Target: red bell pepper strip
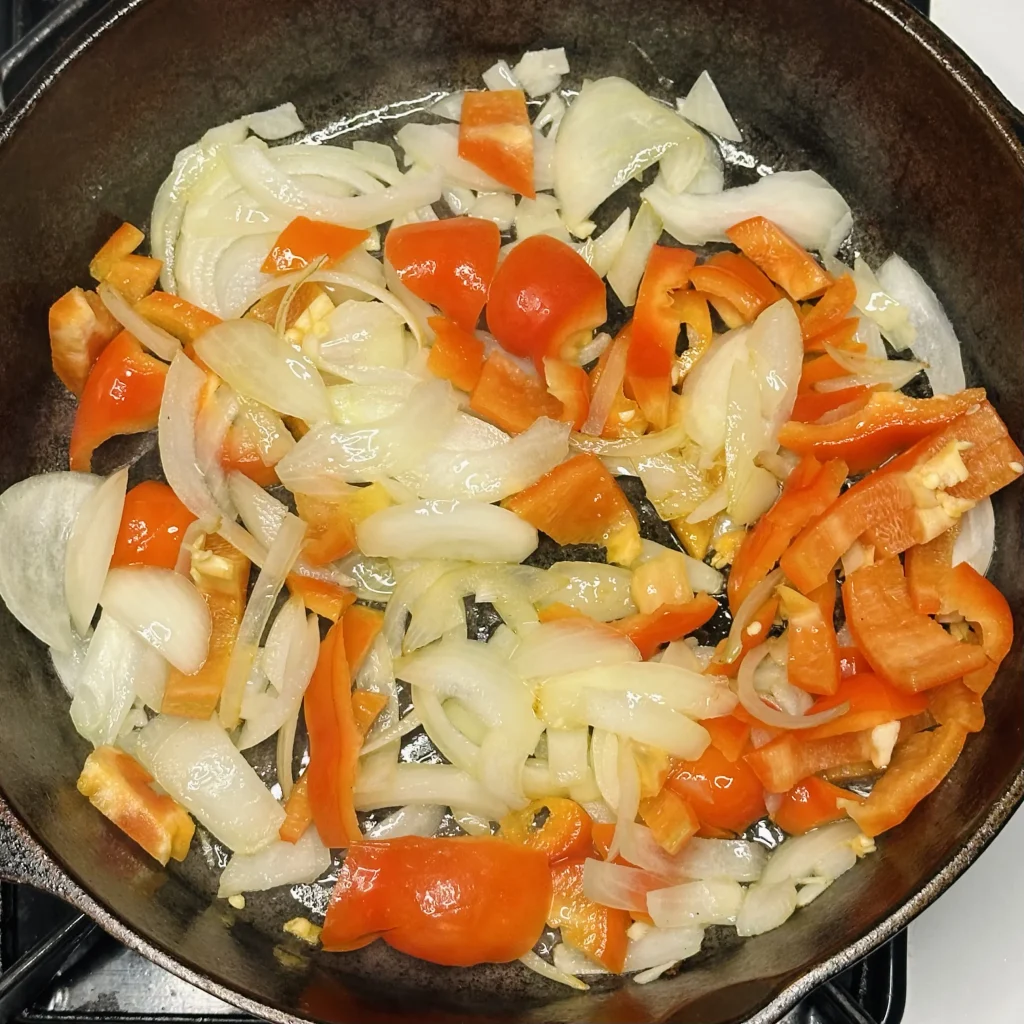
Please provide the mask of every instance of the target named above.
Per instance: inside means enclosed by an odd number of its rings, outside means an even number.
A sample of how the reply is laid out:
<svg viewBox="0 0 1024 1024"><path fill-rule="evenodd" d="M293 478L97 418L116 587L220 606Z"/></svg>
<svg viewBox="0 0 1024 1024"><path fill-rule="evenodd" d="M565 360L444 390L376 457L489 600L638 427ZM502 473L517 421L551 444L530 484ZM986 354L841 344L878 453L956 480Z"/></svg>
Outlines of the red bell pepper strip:
<svg viewBox="0 0 1024 1024"><path fill-rule="evenodd" d="M623 370L608 414L600 432L601 436L607 438L617 438L627 436L640 436L646 431L648 422L637 402L625 395L623 387L624 374ZM599 358L589 375L589 397L592 405L600 382L614 358L617 365L624 368L627 358L632 335L632 322L628 322L618 333L611 344Z"/></svg>
<svg viewBox="0 0 1024 1024"><path fill-rule="evenodd" d="M459 129L458 155L478 167L500 183L529 198L535 198L534 175L534 147L533 134L522 90L467 91L463 96Z"/></svg>
<svg viewBox="0 0 1024 1024"><path fill-rule="evenodd" d="M220 451L220 463L225 473L239 472L263 487L269 487L278 483L276 469L266 464L251 432L243 421L237 419L228 430Z"/></svg>
<svg viewBox="0 0 1024 1024"><path fill-rule="evenodd" d="M751 621L741 635L740 650L730 662L724 660L728 639L723 639L717 646L716 653L707 670L708 674L728 676L734 678L738 673L741 662L748 651L764 642L777 614L779 603L778 596L773 594L760 607L754 614Z"/></svg>
<svg viewBox="0 0 1024 1024"><path fill-rule="evenodd" d="M580 454L559 465L531 486L504 500L502 504L560 544L594 544L605 546L609 562L628 565L639 555L641 545L636 513L615 479L595 455Z"/></svg>
<svg viewBox="0 0 1024 1024"><path fill-rule="evenodd" d="M585 896L583 890L583 875L585 858L562 860L552 867L552 897L548 920L550 926L560 929L563 941L585 953L612 973L621 973L624 967L628 942L627 931L631 924L630 914L625 910L609 908L594 902Z"/></svg>
<svg viewBox="0 0 1024 1024"><path fill-rule="evenodd" d="M664 787L656 796L643 798L640 802L639 814L644 823L649 827L656 842L669 854L674 856L699 831L701 824L690 802L668 787Z"/></svg>
<svg viewBox="0 0 1024 1024"><path fill-rule="evenodd" d="M955 724L960 726L968 732L979 732L983 729L985 722L983 695L970 688L962 680L955 680L927 692L928 710L939 725Z"/></svg>
<svg viewBox="0 0 1024 1024"><path fill-rule="evenodd" d="M913 692L929 689L985 667L989 661L982 647L958 641L931 618L914 611L900 560L894 557L859 569L850 575L843 584L843 596L848 626L859 649L863 651L875 672L892 685Z"/></svg>
<svg viewBox="0 0 1024 1024"><path fill-rule="evenodd" d="M870 672L870 667L866 659L856 647L839 647L841 674L843 679L856 675Z"/></svg>
<svg viewBox="0 0 1024 1024"><path fill-rule="evenodd" d="M112 267L119 261L135 251L145 238L143 232L129 222L123 222L96 253L89 264L89 274L98 282L105 281Z"/></svg>
<svg viewBox="0 0 1024 1024"><path fill-rule="evenodd" d="M355 690L352 696L354 718L358 730L364 738L388 702L388 698L385 694L364 690Z"/></svg>
<svg viewBox="0 0 1024 1024"><path fill-rule="evenodd" d="M294 784L285 804L286 817L279 830L279 838L285 842L295 843L300 839L314 819L308 793L308 775L304 773Z"/></svg>
<svg viewBox="0 0 1024 1024"><path fill-rule="evenodd" d="M756 774L742 758L732 762L713 746L709 746L702 756L694 761L675 761L665 785L689 802L702 825L732 833L741 833L765 813L764 790Z"/></svg>
<svg viewBox="0 0 1024 1024"><path fill-rule="evenodd" d="M356 599L353 593L332 582L316 579L291 572L286 579L286 584L290 592L299 596L303 601L307 609L333 622L337 623L347 609L352 606Z"/></svg>
<svg viewBox="0 0 1024 1024"><path fill-rule="evenodd" d="M369 237L369 232L364 229L356 229L316 220L301 215L296 217L282 230L260 268L261 273L274 274L301 269L322 256L327 256L326 266L331 268Z"/></svg>
<svg viewBox="0 0 1024 1024"><path fill-rule="evenodd" d="M751 323L766 308L781 296L767 278L746 258L734 253L721 253L712 257L702 265L693 269L690 276L695 288L709 295L714 303L715 299L723 300L727 304L724 308L731 314L734 309L742 323ZM723 315L722 309L716 305L720 313L729 325L732 315Z"/></svg>
<svg viewBox="0 0 1024 1024"><path fill-rule="evenodd" d="M801 320L801 329L806 348L807 344L816 338L833 330L851 313L856 297L856 287L851 276L845 273L833 283L815 305L806 308Z"/></svg>
<svg viewBox="0 0 1024 1024"><path fill-rule="evenodd" d="M383 625L384 614L379 610L360 605L355 605L347 611L342 620L342 629L347 663L351 677L355 678ZM365 728L361 732L365 735Z"/></svg>
<svg viewBox="0 0 1024 1024"><path fill-rule="evenodd" d="M668 424L672 384L672 371L682 319L675 301L681 291L689 286L690 274L696 263L696 255L692 250L655 245L651 251L639 289L635 307L627 361L626 376L634 396L648 420L661 430Z"/></svg>
<svg viewBox="0 0 1024 1024"><path fill-rule="evenodd" d="M109 343L121 330L96 293L75 287L69 290L50 307L48 320L52 365L55 373L68 389L77 396L81 395L92 366Z"/></svg>
<svg viewBox="0 0 1024 1024"><path fill-rule="evenodd" d="M549 797L532 801L523 808L507 815L500 820L501 836L509 841L544 853L552 864L567 858L584 856L590 852L592 844L592 824L590 818L580 805L569 799L558 797ZM548 813L541 826L535 826L535 818L543 811Z"/></svg>
<svg viewBox="0 0 1024 1024"><path fill-rule="evenodd" d="M984 389L971 389L952 395L944 395L926 399L915 399L898 392L875 392L861 410L827 424L808 424L791 421L783 425L779 439L782 446L800 455L812 454L820 459L841 458L846 462L851 473L860 473L877 467L893 455L926 437L985 398Z"/></svg>
<svg viewBox="0 0 1024 1024"><path fill-rule="evenodd" d="M161 273L162 261L153 258L135 255L129 255L114 263L104 281L117 291L128 303L133 305L140 301L154 289Z"/></svg>
<svg viewBox="0 0 1024 1024"><path fill-rule="evenodd" d="M846 810L867 836L875 836L903 822L917 804L935 789L953 767L963 747L968 732L961 726L952 722L931 731L917 733L898 745L886 772L876 783L870 795L862 805L849 805Z"/></svg>
<svg viewBox="0 0 1024 1024"><path fill-rule="evenodd" d="M711 745L715 746L730 762L735 762L747 749L750 737L751 728L750 724L741 720L734 715L729 715L711 719L705 719L700 723L708 732L711 738Z"/></svg>
<svg viewBox="0 0 1024 1024"><path fill-rule="evenodd" d="M484 344L480 339L454 322L442 317L430 317L427 322L436 335L428 357L427 368L437 377L449 380L455 387L471 393L480 379L484 363Z"/></svg>
<svg viewBox="0 0 1024 1024"><path fill-rule="evenodd" d="M111 564L111 568L140 565L174 569L185 530L196 517L185 507L167 484L155 481L144 481L127 492Z"/></svg>
<svg viewBox="0 0 1024 1024"><path fill-rule="evenodd" d="M683 380L707 350L713 340L713 331L709 308L708 296L698 291L687 290L676 293L673 303L675 316L687 327L688 346L676 359L676 366L679 380Z"/></svg>
<svg viewBox="0 0 1024 1024"><path fill-rule="evenodd" d="M933 615L939 614L942 609L943 590L946 577L952 567L953 552L960 524L956 525L928 542L908 548L904 555L904 568L912 605L918 613Z"/></svg>
<svg viewBox="0 0 1024 1024"><path fill-rule="evenodd" d="M855 793L841 788L815 776L811 776L786 793L772 818L777 826L790 835L802 835L819 826L847 817L845 807L839 807L838 800L855 801L860 799Z"/></svg>
<svg viewBox="0 0 1024 1024"><path fill-rule="evenodd" d="M487 303L486 317L489 330L506 350L514 355L533 359L538 371L542 370L544 357L573 361L592 330L604 323L607 317L606 289L603 281L579 254L566 243L546 235L534 235L517 244L504 259L494 276Z"/></svg>
<svg viewBox="0 0 1024 1024"><path fill-rule="evenodd" d="M834 693L816 702L812 709L813 714L849 703L849 711L831 721L801 732L800 740L808 741L872 729L877 726L923 713L928 708L928 698L923 694L909 693L889 684L869 670L862 673L842 679Z"/></svg>
<svg viewBox="0 0 1024 1024"><path fill-rule="evenodd" d="M379 936L392 947L420 959L451 966L469 966L479 963L513 961L530 950L541 934L551 905L552 883L547 859L542 852L492 837L404 838L352 843L338 874L321 935L324 950L343 951L359 948Z"/></svg>
<svg viewBox="0 0 1024 1024"><path fill-rule="evenodd" d="M558 420L562 414L562 403L545 389L543 384L499 351L494 351L486 360L479 378L470 398L470 407L475 413L512 434L524 432L538 418L544 416Z"/></svg>
<svg viewBox="0 0 1024 1024"><path fill-rule="evenodd" d="M787 732L747 755L743 758L769 793L784 793L809 776L846 765L869 762L873 751L870 730L838 735L822 739L802 740Z"/></svg>
<svg viewBox="0 0 1024 1024"><path fill-rule="evenodd" d="M446 317L467 331L475 330L496 272L501 241L499 229L493 222L477 218L460 217L442 220L402 225L388 231L385 241L385 257L406 287L421 299L438 307Z"/></svg>
<svg viewBox="0 0 1024 1024"><path fill-rule="evenodd" d="M561 403L562 409L558 418L562 421L570 424L574 430L578 430L583 426L589 412L590 400L590 380L585 370L580 366L556 359L546 358L544 362L544 371L549 392Z"/></svg>
<svg viewBox="0 0 1024 1024"><path fill-rule="evenodd" d="M194 342L204 331L221 322L220 318L178 296L161 291L152 291L135 305L135 311L152 323L166 331L186 345Z"/></svg>
<svg viewBox="0 0 1024 1024"><path fill-rule="evenodd" d="M806 456L789 477L778 500L747 535L734 559L728 582L729 605L734 612L757 583L765 578L785 552L793 540L805 526L826 511L839 495L848 472L846 464L840 459L831 460L823 466L814 456Z"/></svg>
<svg viewBox="0 0 1024 1024"><path fill-rule="evenodd" d="M867 386L858 385L849 388L828 392L809 390L798 393L791 416L791 422L815 424L829 413L836 412L837 417L842 414L852 414L865 406L874 390Z"/></svg>
<svg viewBox="0 0 1024 1024"><path fill-rule="evenodd" d="M708 594L698 594L691 601L678 605L664 605L647 614L639 613L614 621L610 625L630 638L646 661L653 656L661 646L683 638L706 624L718 610L718 603Z"/></svg>
<svg viewBox="0 0 1024 1024"><path fill-rule="evenodd" d="M728 238L773 281L782 287L793 300L802 301L822 294L832 282L831 278L809 253L772 222L759 216L738 223L726 231Z"/></svg>
<svg viewBox="0 0 1024 1024"><path fill-rule="evenodd" d="M822 334L818 335L813 339L805 344L805 353L827 352L827 346L844 351L855 353L861 351L862 343L856 341L856 335L859 328L859 319L849 317L838 322L833 328Z"/></svg>
<svg viewBox="0 0 1024 1024"><path fill-rule="evenodd" d="M70 440L70 465L72 470L86 472L90 471L93 452L101 444L115 435L142 432L156 427L168 366L146 353L136 339L125 330L108 344L92 367L80 399Z"/></svg>
<svg viewBox="0 0 1024 1024"><path fill-rule="evenodd" d="M787 621L788 652L787 663L788 679L792 684L809 693L828 695L835 693L839 686L841 673L837 638L831 615L825 616L819 604L788 587L782 586L777 589L783 614Z"/></svg>
<svg viewBox="0 0 1024 1024"><path fill-rule="evenodd" d="M323 842L330 847L346 847L362 839L355 810L353 793L362 738L355 724L351 695L351 676L346 656L342 624L336 622L321 644L317 665L304 697L304 710L310 745L310 760L307 769L309 798L318 832Z"/></svg>

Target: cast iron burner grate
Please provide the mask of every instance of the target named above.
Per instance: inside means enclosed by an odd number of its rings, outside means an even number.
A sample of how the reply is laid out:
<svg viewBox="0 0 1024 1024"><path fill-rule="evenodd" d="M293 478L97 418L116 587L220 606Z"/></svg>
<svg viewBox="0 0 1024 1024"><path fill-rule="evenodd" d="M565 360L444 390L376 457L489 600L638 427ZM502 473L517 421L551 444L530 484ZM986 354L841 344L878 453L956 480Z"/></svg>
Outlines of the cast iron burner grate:
<svg viewBox="0 0 1024 1024"><path fill-rule="evenodd" d="M188 1024L253 1020L249 1016L179 979L104 934L65 903L29 887L4 884L0 886L0 1024L54 1022L62 1024ZM900 1024L905 1006L907 954L906 933L902 934L807 997L778 1024ZM0 55L25 38L42 20L63 6L59 0L0 0ZM59 26L53 34L38 43L12 70L3 90L8 101L57 47L67 28ZM67 25L79 24L83 16L102 8L104 0L70 0L78 12ZM930 0L907 0L927 15Z"/></svg>

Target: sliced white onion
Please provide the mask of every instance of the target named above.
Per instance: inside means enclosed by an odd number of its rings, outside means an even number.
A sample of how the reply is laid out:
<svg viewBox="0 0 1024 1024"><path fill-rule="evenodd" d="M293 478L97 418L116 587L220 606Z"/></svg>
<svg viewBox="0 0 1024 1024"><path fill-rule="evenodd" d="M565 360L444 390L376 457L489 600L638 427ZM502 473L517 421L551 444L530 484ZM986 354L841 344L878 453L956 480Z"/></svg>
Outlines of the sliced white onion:
<svg viewBox="0 0 1024 1024"><path fill-rule="evenodd" d="M816 875L832 880L855 863L857 855L855 848L866 851L870 844L864 842L859 826L853 821L848 819L817 828L800 836L787 838L770 857L761 878L763 884L769 885L787 881L799 881ZM838 850L841 858L837 861L835 855Z"/></svg>
<svg viewBox="0 0 1024 1024"><path fill-rule="evenodd" d="M754 717L772 727L786 729L807 729L826 723L846 713L849 709L849 702L845 702L833 708L814 714L791 714L769 707L761 698L754 684L754 674L759 664L769 653L768 644L761 644L748 651L740 665L737 681L737 687L740 703Z"/></svg>
<svg viewBox="0 0 1024 1024"><path fill-rule="evenodd" d="M663 964L670 966L699 952L703 941L704 928L695 926L686 926L675 928L646 927L637 939L630 935L624 970L628 972L649 970ZM634 981L641 983L639 975Z"/></svg>
<svg viewBox="0 0 1024 1024"><path fill-rule="evenodd" d="M242 120L252 132L265 139L273 141L304 131L305 126L297 114L294 103L288 102L264 111L256 112L243 116Z"/></svg>
<svg viewBox="0 0 1024 1024"><path fill-rule="evenodd" d="M258 484L240 472L235 471L228 475L228 484L230 496L246 528L257 542L265 549L270 547L288 513L288 508Z"/></svg>
<svg viewBox="0 0 1024 1024"><path fill-rule="evenodd" d="M384 747L416 727L417 717L409 713L403 719L399 719L399 708L392 656L383 628L374 641L355 680L355 688L383 695L387 701L375 720L365 738L361 753L367 754Z"/></svg>
<svg viewBox="0 0 1024 1024"><path fill-rule="evenodd" d="M192 720L159 715L137 734L136 755L161 787L180 803L234 853L253 854L278 839L278 832L286 813L217 722Z"/></svg>
<svg viewBox="0 0 1024 1024"><path fill-rule="evenodd" d="M590 341L581 346L578 355L578 361L580 365L585 366L591 362L598 359L605 352L612 342L612 336L605 332L600 332L593 337Z"/></svg>
<svg viewBox="0 0 1024 1024"><path fill-rule="evenodd" d="M306 531L306 524L299 518L289 513L281 525L273 542L267 551L265 561L249 596L231 655L220 700L219 719L224 728L232 729L238 724L245 687L258 647L280 591L298 556Z"/></svg>
<svg viewBox="0 0 1024 1024"><path fill-rule="evenodd" d="M418 804L409 804L395 811L366 831L365 835L366 839L392 839L407 836L432 837L441 825L445 809L442 805Z"/></svg>
<svg viewBox="0 0 1024 1024"><path fill-rule="evenodd" d="M556 676L605 665L614 665L641 661L640 653L629 638L616 630L598 625L586 619L566 618L538 625L524 634L511 659L511 667L525 679Z"/></svg>
<svg viewBox="0 0 1024 1024"><path fill-rule="evenodd" d="M630 211L627 207L620 214L605 231L590 240L589 257L588 261L599 277L606 277L626 242L630 228Z"/></svg>
<svg viewBox="0 0 1024 1024"><path fill-rule="evenodd" d="M732 225L755 216L763 216L774 222L804 247L829 254L834 253L853 225L850 209L843 197L813 170L794 172L778 172L761 178L755 184L729 189L717 194L673 194L656 182L641 195L653 208L670 234L685 245L727 240L726 231Z"/></svg>
<svg viewBox="0 0 1024 1024"><path fill-rule="evenodd" d="M510 230L515 218L516 205L514 197L507 192L487 191L481 191L478 195L468 211L470 215L477 218L489 220L495 223L502 232Z"/></svg>
<svg viewBox="0 0 1024 1024"><path fill-rule="evenodd" d="M357 597L365 601L387 603L395 589L395 580L388 561L384 559L368 558L356 552L337 563L339 567L353 581L352 587Z"/></svg>
<svg viewBox="0 0 1024 1024"><path fill-rule="evenodd" d="M656 877L645 871L636 868L588 858L585 862L583 877L583 892L586 897L604 906L630 911L646 911L650 890L659 883Z"/></svg>
<svg viewBox="0 0 1024 1024"><path fill-rule="evenodd" d="M756 520L773 505L780 491L775 477L756 463L759 451L777 448L777 440L770 436L771 425L761 410L761 392L755 371L747 360L736 360L731 370L726 411L725 443L727 506L728 515L739 525L745 525ZM800 344L798 325L796 342Z"/></svg>
<svg viewBox="0 0 1024 1024"><path fill-rule="evenodd" d="M395 657L401 654L408 616L413 605L441 576L461 564L457 562L438 560L417 564L405 575L399 577L386 611L381 634L387 642L391 652Z"/></svg>
<svg viewBox="0 0 1024 1024"><path fill-rule="evenodd" d="M685 420L681 417L664 429L638 437L627 437L615 439L604 439L574 432L571 436L571 445L575 450L595 454L601 457L628 457L633 458L659 454L680 447L686 436Z"/></svg>
<svg viewBox="0 0 1024 1024"><path fill-rule="evenodd" d="M589 986L572 975L561 970L544 960L536 952L530 951L519 958L520 962L530 970L548 979L577 990L584 991L589 990Z"/></svg>
<svg viewBox="0 0 1024 1024"><path fill-rule="evenodd" d="M392 308L378 301L363 301L349 300L340 304L330 316L324 337L316 339L314 357L317 365L328 372L340 377L347 377L346 368L381 366L400 370L405 364L405 343L404 318Z"/></svg>
<svg viewBox="0 0 1024 1024"><path fill-rule="evenodd" d="M605 275L610 286L624 306L632 306L635 302L640 283L651 251L660 238L663 230L662 218L650 203L642 202L634 220L610 264Z"/></svg>
<svg viewBox="0 0 1024 1024"><path fill-rule="evenodd" d="M360 550L369 555L397 558L460 558L476 561L521 562L535 549L539 540L536 529L513 513L499 506L481 503L438 500L414 502L383 509L366 518L357 527L357 540Z"/></svg>
<svg viewBox="0 0 1024 1024"><path fill-rule="evenodd" d="M220 384L206 400L201 407L195 423L195 443L197 463L211 494L226 518L233 521L236 513L231 504L221 460L221 450L240 408L239 398L230 386Z"/></svg>
<svg viewBox="0 0 1024 1024"><path fill-rule="evenodd" d="M124 297L104 281L98 285L97 292L110 314L144 346L165 361L171 361L181 349L180 342L167 332L148 321L134 310Z"/></svg>
<svg viewBox="0 0 1024 1024"><path fill-rule="evenodd" d="M887 339L897 351L905 350L913 344L916 333L908 312L892 295L888 294L870 266L864 258L857 255L852 270L836 260L826 260L826 269L837 279L845 274L850 274L856 286L856 305ZM871 353L880 356L885 356L884 345L881 352Z"/></svg>
<svg viewBox="0 0 1024 1024"><path fill-rule="evenodd" d="M298 710L282 726L278 732L276 748L277 771L283 799L287 801L294 786L293 766L294 756L294 747L297 730L298 718Z"/></svg>
<svg viewBox="0 0 1024 1024"><path fill-rule="evenodd" d="M564 942L559 942L553 949L553 958L556 969L570 976L581 974L585 975L606 974L610 973L605 967L593 960L583 952L572 947Z"/></svg>
<svg viewBox="0 0 1024 1024"><path fill-rule="evenodd" d="M927 375L933 391L937 395L957 393L966 387L960 343L938 297L918 273L898 255L892 255L879 270L879 280L886 291L907 310L910 322L915 330L915 337L911 346L915 356L927 365Z"/></svg>
<svg viewBox="0 0 1024 1024"><path fill-rule="evenodd" d="M15 618L38 639L62 654L72 651L75 643L71 627L66 585L66 569L69 544L80 511L101 486L102 479L91 474L59 472L34 476L14 484L0 496L0 595Z"/></svg>
<svg viewBox="0 0 1024 1024"><path fill-rule="evenodd" d="M704 147L701 135L673 111L661 105L625 79L610 77L586 83L562 120L555 146L555 192L561 203L567 224L577 224L585 220L610 195L676 147Z"/></svg>
<svg viewBox="0 0 1024 1024"><path fill-rule="evenodd" d="M721 840L692 837L675 858L679 875L693 879L705 879L726 878L745 883L757 881L761 876L768 859L768 852L760 844L743 840Z"/></svg>
<svg viewBox="0 0 1024 1024"><path fill-rule="evenodd" d="M647 910L657 927L668 928L734 924L742 906L744 890L736 881L727 879L713 879L688 882L666 888L656 889L647 894Z"/></svg>
<svg viewBox="0 0 1024 1024"><path fill-rule="evenodd" d="M419 464L399 475L398 480L421 498L462 499L495 502L530 486L565 459L568 453L569 425L540 416L523 432L507 440L499 446L477 451L449 449L427 453Z"/></svg>
<svg viewBox="0 0 1024 1024"><path fill-rule="evenodd" d="M530 97L535 98L551 93L559 86L562 76L569 73L569 67L564 48L560 48L531 51L526 51L512 70L513 76Z"/></svg>
<svg viewBox="0 0 1024 1024"><path fill-rule="evenodd" d="M614 341L592 397L587 417L580 429L581 434L599 437L603 431L612 407L621 388L625 373L629 347L629 338L624 336Z"/></svg>
<svg viewBox="0 0 1024 1024"><path fill-rule="evenodd" d="M741 936L752 936L761 934L779 927L793 915L797 905L797 891L793 882L789 880L772 884L758 883L747 888L743 904L737 916L736 925L737 934Z"/></svg>
<svg viewBox="0 0 1024 1024"><path fill-rule="evenodd" d="M412 468L436 446L454 422L458 407L454 391L447 381L435 380L416 385L404 407L393 416L361 429L325 424L310 430L276 467L280 481L291 490L306 493L331 493L338 490L338 484L374 481L384 475L393 475Z"/></svg>
<svg viewBox="0 0 1024 1024"><path fill-rule="evenodd" d="M756 584L740 604L733 616L725 650L725 661L733 662L740 652L744 633L758 610L771 596L784 577L781 568L777 568Z"/></svg>
<svg viewBox="0 0 1024 1024"><path fill-rule="evenodd" d="M161 688L168 666L158 653L110 614L103 614L92 637L77 680L71 707L71 717L77 731L96 747L112 743L116 740L132 707L138 689L137 681L146 676L144 686L155 681Z"/></svg>
<svg viewBox="0 0 1024 1024"><path fill-rule="evenodd" d="M560 588L552 591L538 603L542 606L557 603L565 604L600 622L609 622L637 612L631 593L632 574L630 570L600 562L557 562L552 565L549 571L567 582L561 583Z"/></svg>
<svg viewBox="0 0 1024 1024"><path fill-rule="evenodd" d="M606 859L613 862L622 850L624 858L644 869L650 869L650 865L639 859L635 859L630 856L635 845L632 832L636 827L635 819L638 813L641 796L641 783L639 771L630 741L620 736L618 747L618 800L616 825Z"/></svg>
<svg viewBox="0 0 1024 1024"><path fill-rule="evenodd" d="M447 182L477 191L494 192L510 192L509 188L473 164L458 155L459 129L458 125L409 123L402 126L395 135L395 140L404 152L407 161L421 167L427 168Z"/></svg>
<svg viewBox="0 0 1024 1024"><path fill-rule="evenodd" d="M321 841L315 827L308 827L295 843L277 840L255 853L234 855L221 875L217 896L223 898L246 892L262 891L283 886L313 882L331 866L331 852Z"/></svg>
<svg viewBox="0 0 1024 1024"><path fill-rule="evenodd" d="M76 636L69 651L65 652L50 648L49 653L55 671L68 696L74 697L77 686L88 651L88 640L83 641Z"/></svg>
<svg viewBox="0 0 1024 1024"><path fill-rule="evenodd" d="M896 390L902 387L925 368L925 364L914 360L884 359L876 359L863 354L846 351L825 343L825 349L840 366L847 370L850 376L820 381L816 384L816 390L823 391L841 390L861 383L871 385L881 384Z"/></svg>
<svg viewBox="0 0 1024 1024"><path fill-rule="evenodd" d="M631 693L624 694L610 693L589 689L584 692L583 712L574 719L561 719L561 721L590 724L597 728L615 732L620 736L656 747L685 760L696 760L703 754L710 742L707 731L688 717L645 698L638 698Z"/></svg>
<svg viewBox="0 0 1024 1024"><path fill-rule="evenodd" d="M190 580L173 570L151 567L114 568L108 572L100 599L103 609L161 653L166 660L185 675L191 675L202 667L207 658L212 626L210 611L205 601Z"/></svg>
<svg viewBox="0 0 1024 1024"><path fill-rule="evenodd" d="M569 786L586 781L590 771L588 762L589 746L589 733L586 727L560 729L548 728L547 735L549 769L561 785Z"/></svg>
<svg viewBox="0 0 1024 1024"><path fill-rule="evenodd" d="M705 69L697 79L679 108L681 115L693 124L732 142L742 142L742 136L724 102L709 73Z"/></svg>
<svg viewBox="0 0 1024 1024"><path fill-rule="evenodd" d="M961 528L954 543L953 556L953 566L967 561L981 576L986 574L991 563L995 547L995 520L991 498L986 498L966 512L961 519Z"/></svg>
<svg viewBox="0 0 1024 1024"><path fill-rule="evenodd" d="M481 783L455 765L404 763L397 765L393 780L385 785L367 786L364 774L357 779L355 791L355 806L358 811L368 811L386 807L403 806L410 803L428 803L451 807L455 805L474 814L478 814L489 820L499 820L508 813L509 808L485 789Z"/></svg>

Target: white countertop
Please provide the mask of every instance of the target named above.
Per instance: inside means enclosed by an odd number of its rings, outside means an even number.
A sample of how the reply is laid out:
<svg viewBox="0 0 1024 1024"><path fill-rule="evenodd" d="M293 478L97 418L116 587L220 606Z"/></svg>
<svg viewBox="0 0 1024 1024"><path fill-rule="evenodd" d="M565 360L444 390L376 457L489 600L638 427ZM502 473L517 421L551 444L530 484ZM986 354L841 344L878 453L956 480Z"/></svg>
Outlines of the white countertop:
<svg viewBox="0 0 1024 1024"><path fill-rule="evenodd" d="M1020 1024L1024 1019L1024 970L1020 964L1024 944L1024 888L1020 867L1024 845L1024 809L1013 817L985 854L941 897L910 926L907 1005L903 1024L962 1024L971 1020L984 1024ZM1018 108L1024 111L1024 0L932 0L932 18L960 45Z"/></svg>

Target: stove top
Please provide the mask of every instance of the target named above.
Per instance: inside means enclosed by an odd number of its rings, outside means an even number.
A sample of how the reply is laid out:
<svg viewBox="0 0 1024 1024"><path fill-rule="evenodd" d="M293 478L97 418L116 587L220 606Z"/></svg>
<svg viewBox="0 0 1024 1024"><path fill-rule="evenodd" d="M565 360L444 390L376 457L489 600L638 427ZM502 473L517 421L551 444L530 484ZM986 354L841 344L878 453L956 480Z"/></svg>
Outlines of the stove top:
<svg viewBox="0 0 1024 1024"><path fill-rule="evenodd" d="M198 1022L251 1021L249 1016L172 975L106 935L66 904L33 888L0 884L0 1024L36 1022L136 1024L194 1024ZM898 1024L903 1018L906 994L907 942L905 932L798 1004L779 1024ZM49 17L52 22L62 0L0 0L0 55ZM9 100L58 45L62 34L59 29L14 69L3 90ZM104 0L71 0L88 14L102 7ZM914 6L928 14L928 0L911 0Z"/></svg>

